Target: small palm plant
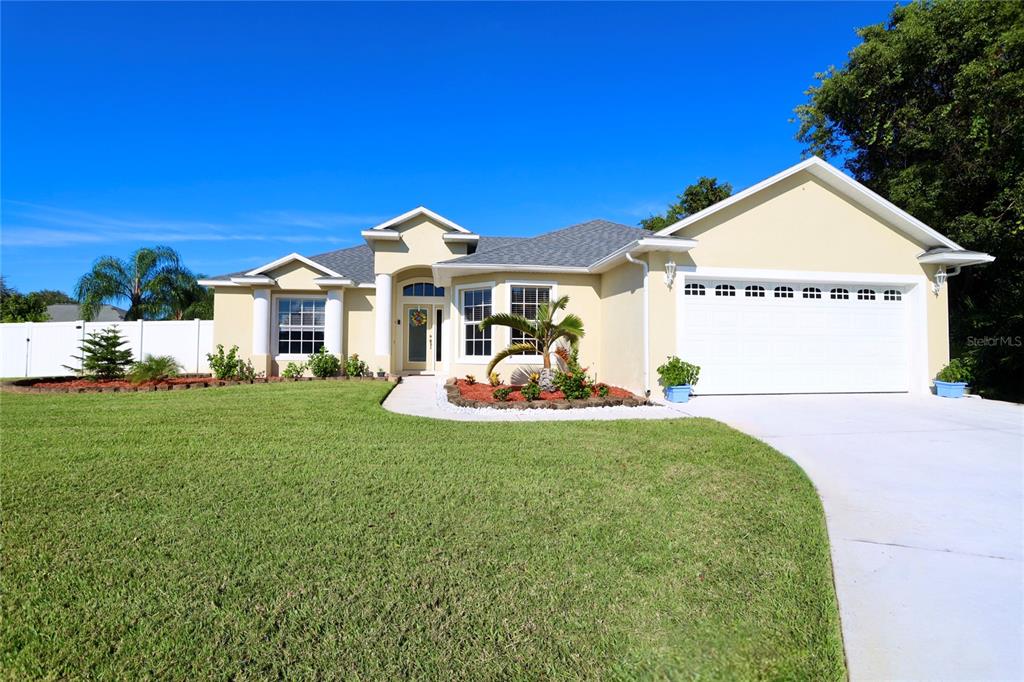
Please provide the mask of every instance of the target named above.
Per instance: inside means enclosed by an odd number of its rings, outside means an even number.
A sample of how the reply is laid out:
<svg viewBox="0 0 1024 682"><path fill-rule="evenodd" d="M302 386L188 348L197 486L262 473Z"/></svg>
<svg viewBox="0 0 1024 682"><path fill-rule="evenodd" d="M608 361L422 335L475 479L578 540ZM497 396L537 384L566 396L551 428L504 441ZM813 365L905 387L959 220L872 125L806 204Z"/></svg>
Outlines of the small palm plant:
<svg viewBox="0 0 1024 682"><path fill-rule="evenodd" d="M513 343L496 354L491 360L486 371L488 376L500 361L510 356L520 354L540 354L543 361L543 367L539 379L540 387L545 391L554 391L552 363L553 348L560 339L574 345L585 335L583 321L576 315L568 312L558 323L554 319L556 312L565 309L569 300L569 296L564 296L554 301L538 306L536 319L529 319L523 316L506 313L497 313L486 318L479 324L482 330L494 325L505 326L519 331L533 338L533 341Z"/></svg>

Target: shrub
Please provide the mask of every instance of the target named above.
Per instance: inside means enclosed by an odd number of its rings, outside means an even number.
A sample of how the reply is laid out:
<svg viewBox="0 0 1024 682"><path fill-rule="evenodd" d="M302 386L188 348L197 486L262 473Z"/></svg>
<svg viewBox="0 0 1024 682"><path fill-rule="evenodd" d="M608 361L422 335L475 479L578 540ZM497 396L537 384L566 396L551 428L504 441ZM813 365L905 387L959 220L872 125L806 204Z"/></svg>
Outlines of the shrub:
<svg viewBox="0 0 1024 682"><path fill-rule="evenodd" d="M511 393L512 389L508 387L498 388L493 391L492 395L494 399L503 402L508 400Z"/></svg>
<svg viewBox="0 0 1024 682"><path fill-rule="evenodd" d="M555 372L554 383L557 389L560 390L567 399L584 399L591 396L591 387L587 380L586 374L582 371L572 372Z"/></svg>
<svg viewBox="0 0 1024 682"><path fill-rule="evenodd" d="M608 385L604 383L599 383L594 386L595 393L600 397L603 398L608 397L610 389Z"/></svg>
<svg viewBox="0 0 1024 682"><path fill-rule="evenodd" d="M215 378L222 380L252 381L263 374L256 371L250 360L244 361L237 357L238 353L238 346L233 346L226 354L222 344L218 344L216 353L207 354L208 363Z"/></svg>
<svg viewBox="0 0 1024 682"><path fill-rule="evenodd" d="M674 386L689 385L693 386L697 384L699 376L700 367L683 361L676 356L670 356L665 363L656 369L661 379L661 384L666 387Z"/></svg>
<svg viewBox="0 0 1024 682"><path fill-rule="evenodd" d="M465 377L465 382L469 385L473 385L477 383L475 376L471 374L467 374Z"/></svg>
<svg viewBox="0 0 1024 682"><path fill-rule="evenodd" d="M538 383L533 380L522 387L520 392L527 401L533 401L539 399L541 394L541 390Z"/></svg>
<svg viewBox="0 0 1024 682"><path fill-rule="evenodd" d="M358 377L366 375L369 373L368 365L359 358L358 354L353 354L346 359L344 365L344 371L347 376L352 377Z"/></svg>
<svg viewBox="0 0 1024 682"><path fill-rule="evenodd" d="M237 376L238 366L240 361L237 356L238 350L238 345L233 346L226 354L222 344L218 344L216 352L207 354L208 363L215 378L223 380L226 379L232 379Z"/></svg>
<svg viewBox="0 0 1024 682"><path fill-rule="evenodd" d="M937 381L956 383L969 383L973 378L973 362L968 358L959 358L951 360L936 376Z"/></svg>
<svg viewBox="0 0 1024 682"><path fill-rule="evenodd" d="M169 355L159 356L147 355L144 360L133 364L127 375L130 381L137 384L149 381L159 381L177 376L181 368L179 364L174 357Z"/></svg>
<svg viewBox="0 0 1024 682"><path fill-rule="evenodd" d="M321 346L316 352L310 355L307 361L307 365L311 373L318 378L323 378L335 376L341 371L341 361L337 356L329 352L325 346ZM364 368L365 370L365 363L363 363Z"/></svg>
<svg viewBox="0 0 1024 682"><path fill-rule="evenodd" d="M290 378L294 379L302 376L307 368L307 363L301 363L289 362L286 367L282 372L282 376L286 378Z"/></svg>
<svg viewBox="0 0 1024 682"><path fill-rule="evenodd" d="M489 382L492 387L498 387L501 383L501 378L499 372L491 372L489 376Z"/></svg>
<svg viewBox="0 0 1024 682"><path fill-rule="evenodd" d="M133 355L130 349L122 348L127 342L116 327L109 327L97 332L90 332L80 348L82 356L71 356L82 362L81 369L68 366L64 367L88 379L104 380L119 379L124 377L127 370L133 363Z"/></svg>
<svg viewBox="0 0 1024 682"><path fill-rule="evenodd" d="M539 372L530 372L528 378L528 383L539 384L540 376Z"/></svg>

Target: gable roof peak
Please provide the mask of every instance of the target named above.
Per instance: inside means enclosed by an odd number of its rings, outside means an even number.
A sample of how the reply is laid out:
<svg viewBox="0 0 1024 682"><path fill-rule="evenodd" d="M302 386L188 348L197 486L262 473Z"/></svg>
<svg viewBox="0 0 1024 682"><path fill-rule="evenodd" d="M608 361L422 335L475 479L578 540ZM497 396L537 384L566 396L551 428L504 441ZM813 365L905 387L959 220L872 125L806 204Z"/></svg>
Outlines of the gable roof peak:
<svg viewBox="0 0 1024 682"><path fill-rule="evenodd" d="M421 205L400 215L394 217L371 228L366 232L382 230L387 230L407 221L417 217L424 216L429 218L442 226L459 233L472 234L472 232L451 220Z"/></svg>

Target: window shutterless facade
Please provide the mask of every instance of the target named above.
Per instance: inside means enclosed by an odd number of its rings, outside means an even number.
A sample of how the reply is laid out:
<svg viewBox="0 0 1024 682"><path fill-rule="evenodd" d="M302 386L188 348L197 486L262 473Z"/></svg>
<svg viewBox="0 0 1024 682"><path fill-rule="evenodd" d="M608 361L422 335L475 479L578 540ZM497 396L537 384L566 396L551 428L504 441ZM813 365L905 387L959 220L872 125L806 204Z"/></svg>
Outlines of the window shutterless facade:
<svg viewBox="0 0 1024 682"><path fill-rule="evenodd" d="M511 294L510 311L512 315L519 315L531 320L536 319L539 306L550 301L551 290L549 286L531 286L513 285L510 289ZM512 329L510 336L510 343L534 343L534 338L521 331Z"/></svg>
<svg viewBox="0 0 1024 682"><path fill-rule="evenodd" d="M326 298L277 298L277 353L281 355L307 355L318 351L324 344L325 312Z"/></svg>
<svg viewBox="0 0 1024 682"><path fill-rule="evenodd" d="M481 330L479 325L481 321L492 314L492 290L488 288L478 288L462 290L460 303L463 322L463 351L466 357L488 357L492 355L492 328Z"/></svg>

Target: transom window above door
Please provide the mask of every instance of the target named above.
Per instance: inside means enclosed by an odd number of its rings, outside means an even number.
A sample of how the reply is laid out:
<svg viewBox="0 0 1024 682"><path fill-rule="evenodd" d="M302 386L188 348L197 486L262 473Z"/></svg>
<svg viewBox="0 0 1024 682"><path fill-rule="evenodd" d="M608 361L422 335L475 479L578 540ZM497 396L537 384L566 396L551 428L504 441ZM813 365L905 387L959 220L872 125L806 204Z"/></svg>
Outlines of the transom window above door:
<svg viewBox="0 0 1024 682"><path fill-rule="evenodd" d="M402 292L403 296L445 297L445 287L438 287L430 282L420 282L404 285Z"/></svg>
<svg viewBox="0 0 1024 682"><path fill-rule="evenodd" d="M537 286L511 285L510 313L514 315L519 315L528 319L533 320L537 318L537 312L541 304L550 303L551 290L550 286ZM535 343L533 337L519 330L511 329L510 343Z"/></svg>

